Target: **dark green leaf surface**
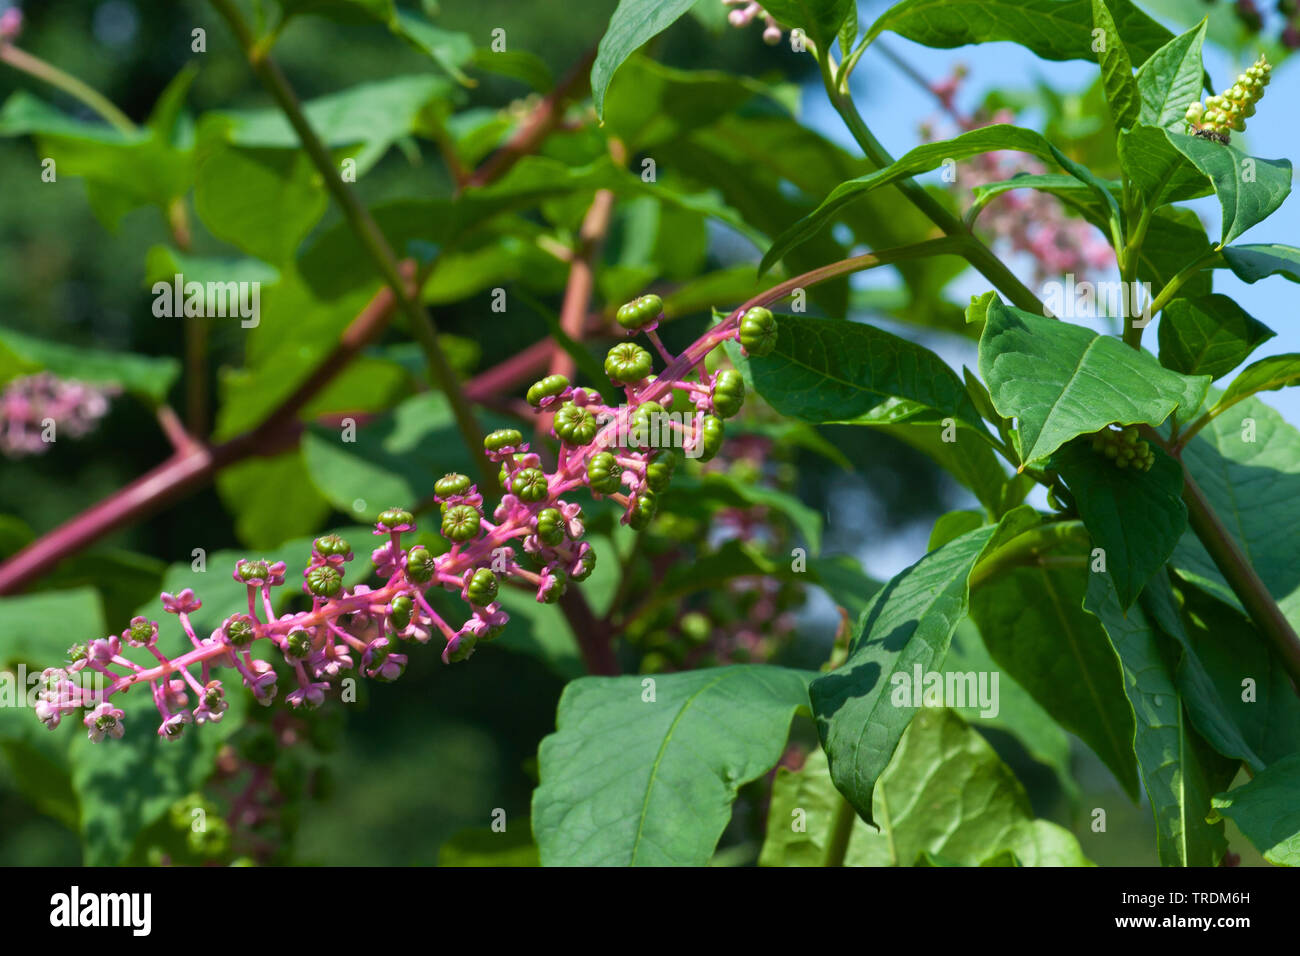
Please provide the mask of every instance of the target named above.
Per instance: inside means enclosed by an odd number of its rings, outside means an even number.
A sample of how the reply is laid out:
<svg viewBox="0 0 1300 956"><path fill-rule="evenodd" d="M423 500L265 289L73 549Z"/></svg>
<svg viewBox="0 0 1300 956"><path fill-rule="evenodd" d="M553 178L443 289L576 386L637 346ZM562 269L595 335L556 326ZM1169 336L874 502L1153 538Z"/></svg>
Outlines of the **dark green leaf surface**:
<svg viewBox="0 0 1300 956"><path fill-rule="evenodd" d="M1272 766L1244 785L1214 798L1214 807L1220 814L1233 820L1269 862L1281 866L1300 866L1300 802L1295 797L1300 791L1300 754L1292 754Z"/></svg>
<svg viewBox="0 0 1300 956"><path fill-rule="evenodd" d="M606 91L615 72L637 49L668 27L690 9L697 0L620 0L601 39L591 73L591 89L598 117L603 118L604 103Z"/></svg>
<svg viewBox="0 0 1300 956"><path fill-rule="evenodd" d="M1200 406L1209 383L1209 377L1187 377L1163 368L1150 354L1133 350L1117 338L993 302L980 343L979 366L999 414L1018 420L1024 461L1028 464L1043 460L1070 439L1097 431L1110 423L1159 425L1177 408L1194 409Z"/></svg>
<svg viewBox="0 0 1300 956"><path fill-rule="evenodd" d="M120 353L71 345L32 337L6 329L0 329L0 384L21 376L48 371L60 377L94 384L118 386L154 405L164 402L180 371L180 362L170 357Z"/></svg>
<svg viewBox="0 0 1300 956"><path fill-rule="evenodd" d="M1248 283L1253 283L1273 275L1280 275L1294 282L1300 282L1300 248L1278 244L1248 244L1239 246L1230 246L1222 250L1222 259L1237 277Z"/></svg>
<svg viewBox="0 0 1300 956"><path fill-rule="evenodd" d="M1160 362L1167 368L1187 375L1207 375L1218 378L1240 365L1256 348L1275 335L1273 331L1250 315L1228 296L1213 294L1208 296L1174 299L1162 310L1158 328Z"/></svg>
<svg viewBox="0 0 1300 956"><path fill-rule="evenodd" d="M1231 146L1167 130L1165 134L1172 145L1210 179L1222 209L1222 232L1221 245L1226 245L1272 214L1288 196L1291 188L1292 166L1289 160L1269 160L1247 156Z"/></svg>
<svg viewBox="0 0 1300 956"><path fill-rule="evenodd" d="M1267 357L1251 364L1241 371L1226 388L1218 404L1224 406L1237 403L1250 395L1263 391L1277 390L1300 383L1300 354L1290 353Z"/></svg>
<svg viewBox="0 0 1300 956"><path fill-rule="evenodd" d="M1170 41L1153 54L1139 69L1136 78L1142 101L1139 123L1167 129L1182 129L1187 108L1193 101L1199 101L1203 75L1201 52L1209 20L1203 18L1198 25Z"/></svg>
<svg viewBox="0 0 1300 956"><path fill-rule="evenodd" d="M1142 98L1133 75L1133 64L1105 0L1091 0L1094 35L1100 30L1102 34L1095 44L1101 46L1098 56L1100 63L1103 87L1117 129L1127 129L1137 120L1142 104Z"/></svg>

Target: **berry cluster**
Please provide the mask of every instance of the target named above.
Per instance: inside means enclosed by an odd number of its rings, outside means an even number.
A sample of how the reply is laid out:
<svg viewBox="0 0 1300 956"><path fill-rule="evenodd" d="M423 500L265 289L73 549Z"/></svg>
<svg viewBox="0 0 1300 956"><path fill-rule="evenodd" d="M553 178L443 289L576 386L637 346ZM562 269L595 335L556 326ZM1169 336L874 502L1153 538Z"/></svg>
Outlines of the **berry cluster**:
<svg viewBox="0 0 1300 956"><path fill-rule="evenodd" d="M1255 114L1255 105L1262 97L1269 82L1272 68L1262 54L1257 61L1242 74L1238 75L1233 85L1222 93L1208 97L1204 104L1198 101L1190 104L1186 112L1186 118L1196 135L1226 143L1231 131L1242 132L1245 128L1245 120Z"/></svg>
<svg viewBox="0 0 1300 956"><path fill-rule="evenodd" d="M1138 429L1134 426L1127 426L1120 430L1106 428L1092 436L1091 444L1093 451L1112 459L1118 468L1132 468L1139 471L1149 471L1155 460L1155 455L1148 443L1138 437Z"/></svg>
<svg viewBox="0 0 1300 956"><path fill-rule="evenodd" d="M628 341L614 346L605 362L611 381L622 386L627 401L618 407L605 404L596 390L572 386L564 376L552 375L530 386L526 398L539 413L551 415L551 432L559 441L558 462L549 472L517 429L500 429L483 439L488 458L500 465L501 500L488 519L480 490L463 474L446 474L433 487L448 550L439 554L422 543L405 549L401 537L417 530L413 514L398 508L381 513L374 532L386 540L370 555L382 586L344 585L346 564L354 558L351 544L334 533L317 538L301 581L311 609L276 616L271 590L286 583L284 562L238 560L232 576L247 587L247 611L230 615L206 637L196 632L190 616L202 606L191 590L162 595L163 611L176 615L191 649L171 659L158 648L158 624L137 616L122 633L71 648L67 668L45 670L37 717L53 729L69 711L85 709L84 723L93 742L122 735L124 714L111 698L141 683L148 686L162 719L159 735L173 739L190 723L218 722L228 707L216 668L232 668L260 703L270 706L282 676L271 662L251 655L259 640L273 645L296 686L284 696L294 708L315 709L341 673L358 669L365 676L390 682L403 673L409 642L424 644L437 632L444 638L443 661L460 662L501 632L509 618L498 598L503 579L534 590L539 603L558 602L570 581L583 581L594 570L595 554L585 541L582 510L567 497L580 485L623 506L623 522L639 529L649 524L675 467L675 448L706 461L721 448L724 417L738 413L744 397L743 378L732 369L707 373L705 357L726 340L737 339L748 354L766 354L776 345L776 321L768 309L754 308L719 323L674 358L654 331L663 309L657 296L645 296L619 310L619 322L627 331L643 331L667 364L656 377L650 352ZM465 622L455 628L436 611L425 594L434 587L457 592L471 610ZM148 667L123 656L123 645L146 649L156 662ZM691 412L669 413L660 402L672 403L680 392ZM74 677L84 670L101 678L95 688Z"/></svg>
<svg viewBox="0 0 1300 956"><path fill-rule="evenodd" d="M81 382L61 379L47 371L12 380L0 393L0 452L12 458L44 453L49 449L50 425L54 427L53 437L57 438L59 430L68 437L77 438L89 434L108 410L110 397L118 393L116 388L107 386L92 386Z"/></svg>

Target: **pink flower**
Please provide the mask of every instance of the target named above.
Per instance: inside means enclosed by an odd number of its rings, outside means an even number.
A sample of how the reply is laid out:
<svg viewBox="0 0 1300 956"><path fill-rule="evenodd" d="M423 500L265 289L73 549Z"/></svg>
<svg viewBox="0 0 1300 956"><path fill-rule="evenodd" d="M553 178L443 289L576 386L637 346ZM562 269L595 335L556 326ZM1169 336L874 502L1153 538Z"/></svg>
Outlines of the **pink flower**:
<svg viewBox="0 0 1300 956"><path fill-rule="evenodd" d="M165 612L178 614L191 613L201 608L202 602L198 600L191 588L185 588L176 595L164 592L161 596L161 602Z"/></svg>
<svg viewBox="0 0 1300 956"><path fill-rule="evenodd" d="M95 743L101 742L107 735L119 740L123 735L124 730L122 723L124 716L124 712L105 702L95 707L82 721L87 728L89 739Z"/></svg>

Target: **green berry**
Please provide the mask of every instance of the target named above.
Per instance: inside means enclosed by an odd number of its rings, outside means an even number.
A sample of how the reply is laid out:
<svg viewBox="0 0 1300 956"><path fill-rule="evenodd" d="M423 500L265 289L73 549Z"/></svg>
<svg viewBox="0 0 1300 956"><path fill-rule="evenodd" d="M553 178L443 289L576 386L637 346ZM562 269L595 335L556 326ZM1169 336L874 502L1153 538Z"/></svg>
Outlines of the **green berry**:
<svg viewBox="0 0 1300 956"><path fill-rule="evenodd" d="M253 620L247 615L237 615L224 623L223 630L224 634L231 644L240 647L245 647L252 643L255 636L255 629Z"/></svg>
<svg viewBox="0 0 1300 956"><path fill-rule="evenodd" d="M724 441L725 429L722 420L714 416L705 415L699 424L699 430L696 437L698 456L699 461L709 461L720 451Z"/></svg>
<svg viewBox="0 0 1300 956"><path fill-rule="evenodd" d="M771 353L775 347L777 339L777 321L769 309L756 307L747 311L742 318L739 327L739 340L747 355L763 356Z"/></svg>
<svg viewBox="0 0 1300 956"><path fill-rule="evenodd" d="M671 436L664 427L659 429L660 434L655 436L653 427L654 417L665 413L663 406L653 401L647 401L638 406L628 420L629 440L639 445L650 445L657 436L659 443L666 443Z"/></svg>
<svg viewBox="0 0 1300 956"><path fill-rule="evenodd" d="M605 373L615 384L632 384L645 379L653 370L653 361L649 352L637 344L630 342L623 342L611 348L607 354L604 364Z"/></svg>
<svg viewBox="0 0 1300 956"><path fill-rule="evenodd" d="M629 520L629 525L636 530L641 530L648 526L656 513L658 504L657 499L653 492L643 491L636 496L632 504Z"/></svg>
<svg viewBox="0 0 1300 956"><path fill-rule="evenodd" d="M667 454L659 457L647 465L645 478L647 486L653 491L662 492L668 487L676 467L676 456Z"/></svg>
<svg viewBox="0 0 1300 956"><path fill-rule="evenodd" d="M314 543L314 547L317 553L325 557L334 556L346 556L352 552L349 543L338 534L329 534L316 539Z"/></svg>
<svg viewBox="0 0 1300 956"><path fill-rule="evenodd" d="M338 594L342 588L342 577L339 571L333 567L328 565L314 568L307 575L306 582L308 590L317 597L332 597Z"/></svg>
<svg viewBox="0 0 1300 956"><path fill-rule="evenodd" d="M246 582L254 580L267 580L270 574L268 561L260 560L240 561L237 568L240 579Z"/></svg>
<svg viewBox="0 0 1300 956"><path fill-rule="evenodd" d="M388 531L404 525L408 526L413 524L414 520L412 513L402 509L393 508L382 512L377 523Z"/></svg>
<svg viewBox="0 0 1300 956"><path fill-rule="evenodd" d="M540 407L542 401L546 398L553 397L560 394L569 387L569 380L564 375L557 374L546 377L536 382L528 389L526 397L528 403L534 407Z"/></svg>
<svg viewBox="0 0 1300 956"><path fill-rule="evenodd" d="M470 505L460 504L446 509L442 515L441 532L444 537L455 542L467 542L479 534L481 517L477 509Z"/></svg>
<svg viewBox="0 0 1300 956"><path fill-rule="evenodd" d="M499 582L495 573L488 568L480 568L474 572L467 587L468 598L472 604L482 607L491 604L497 596L499 589Z"/></svg>
<svg viewBox="0 0 1300 956"><path fill-rule="evenodd" d="M745 396L745 383L741 373L733 369L726 369L719 372L715 380L713 395L713 405L718 415L725 419L733 417L741 410Z"/></svg>
<svg viewBox="0 0 1300 956"><path fill-rule="evenodd" d="M286 637L285 652L288 656L297 659L304 659L310 654L313 646L313 640L311 635L307 630L297 629L290 632Z"/></svg>
<svg viewBox="0 0 1300 956"><path fill-rule="evenodd" d="M588 461L587 470L590 488L594 492L602 494L612 494L620 490L622 469L611 452L601 452L594 456Z"/></svg>
<svg viewBox="0 0 1300 956"><path fill-rule="evenodd" d="M415 546L408 551L406 572L408 578L415 582L422 583L429 581L433 576L436 570L436 562L432 553L423 546Z"/></svg>
<svg viewBox="0 0 1300 956"><path fill-rule="evenodd" d="M538 468L523 468L516 472L510 479L510 490L522 501L531 503L540 501L546 498L549 493L548 481L544 472Z"/></svg>
<svg viewBox="0 0 1300 956"><path fill-rule="evenodd" d="M566 578L562 573L554 572L546 589L538 591L538 599L542 604L555 604L565 592L567 585Z"/></svg>
<svg viewBox="0 0 1300 956"><path fill-rule="evenodd" d="M545 544L551 546L557 546L566 538L565 519L558 508L545 508L537 513L535 525L537 536Z"/></svg>
<svg viewBox="0 0 1300 956"><path fill-rule="evenodd" d="M616 320L622 327L631 331L638 330L656 321L662 312L663 304L659 296L651 294L640 297L621 306L616 312Z"/></svg>
<svg viewBox="0 0 1300 956"><path fill-rule="evenodd" d="M556 413L553 423L554 430L561 440L571 445L586 445L594 439L598 430L596 419L590 410L567 401Z"/></svg>
<svg viewBox="0 0 1300 956"><path fill-rule="evenodd" d="M577 571L571 573L571 579L580 582L585 581L593 573L596 563L596 552L590 548L583 555L581 559L581 568Z"/></svg>
<svg viewBox="0 0 1300 956"><path fill-rule="evenodd" d="M406 594L400 594L392 599L389 606L390 610L390 620L395 630L400 631L406 628L410 623L413 613L414 607L412 598Z"/></svg>
<svg viewBox="0 0 1300 956"><path fill-rule="evenodd" d="M495 451L510 447L518 448L523 442L523 435L517 429L499 429L488 434L484 439L484 448L489 451Z"/></svg>
<svg viewBox="0 0 1300 956"><path fill-rule="evenodd" d="M462 474L456 473L447 473L435 483L434 492L436 496L443 499L466 494L472 486L472 482L470 478Z"/></svg>

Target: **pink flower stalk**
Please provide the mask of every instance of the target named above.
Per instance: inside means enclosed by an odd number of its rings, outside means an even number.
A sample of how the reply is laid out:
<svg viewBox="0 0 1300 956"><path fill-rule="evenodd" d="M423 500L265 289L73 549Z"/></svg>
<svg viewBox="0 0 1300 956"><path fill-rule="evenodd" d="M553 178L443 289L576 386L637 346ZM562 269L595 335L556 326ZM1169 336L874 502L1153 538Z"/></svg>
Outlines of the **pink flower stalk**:
<svg viewBox="0 0 1300 956"><path fill-rule="evenodd" d="M1032 189L1007 191L992 201L979 219L981 230L991 237L993 244L1029 255L1035 262L1035 282L1072 273L1079 277L1110 269L1115 265L1114 253L1106 240L1094 226L1082 219L1065 215L1059 200L1047 193ZM955 187L964 196L971 196L977 187L1010 179L1021 173L1040 174L1047 172L1047 167L1035 158L1012 150L980 154L961 164ZM931 85L930 89L963 132L993 124L1014 123L1014 113L1003 109L990 118L964 116L955 108L954 99L967 72L960 65L950 77ZM933 131L923 127L927 139L932 138Z"/></svg>
<svg viewBox="0 0 1300 956"><path fill-rule="evenodd" d="M118 393L118 389L108 386L94 386L72 380L64 380L46 371L11 381L0 394L0 452L12 458L44 453L49 447L51 434L56 439L61 433L75 439L90 433L109 408L108 398Z"/></svg>
<svg viewBox="0 0 1300 956"><path fill-rule="evenodd" d="M739 310L673 358L649 325L641 325L668 365L656 378L648 356L633 377L619 366L626 404L607 406L596 391L554 382L538 412L553 415L551 433L561 439L558 465L548 473L517 430L497 431L484 440L490 459L500 463L505 493L489 519L483 514L483 497L464 475L445 475L435 490L449 551L437 555L422 545L404 549L401 536L417 530L413 515L397 508L380 514L374 533L385 539L372 555L382 586L344 585L346 565L354 556L350 543L331 533L316 539L300 587L311 599L310 610L276 616L271 591L286 584L286 564L240 559L232 576L247 587L247 609L230 615L206 637L196 632L190 615L202 606L191 590L161 594L163 612L176 615L189 647L172 658L158 648L158 625L139 616L121 633L70 648L68 670L49 670L37 717L53 728L67 711L90 709L84 722L93 741L122 736L122 715L109 701L139 684L147 685L162 719L159 735L174 740L189 723L218 722L227 708L223 681L212 672L229 668L261 704L269 706L277 697L281 675L269 660L252 657L255 645L275 650L295 687L282 696L293 708L311 709L322 703L332 681L358 666L365 676L387 681L399 677L407 664L406 644L428 642L436 632L444 638L443 661L467 660L478 644L498 635L510 619L497 598L501 576L535 590L538 602L554 603L571 580L584 580L594 569L595 554L584 540L581 507L565 498L581 485L624 506L623 521L641 527L653 516L656 498L647 471L664 448L676 445L691 450L721 439L722 422L712 416L716 376L705 371L705 356L725 340L739 338ZM458 593L470 608L465 622L455 627L434 610L425 593L435 587ZM696 414L664 416L659 400L671 403L673 390L685 392ZM95 671L104 678L93 691L77 686L67 672ZM153 659L149 667L123 656L123 645L147 650ZM660 429L638 426L660 415L669 419ZM526 553L540 570L527 569L517 558ZM566 417L559 434L554 425L558 416Z"/></svg>

